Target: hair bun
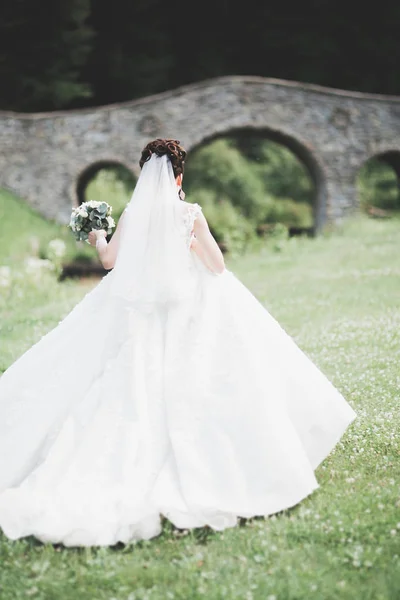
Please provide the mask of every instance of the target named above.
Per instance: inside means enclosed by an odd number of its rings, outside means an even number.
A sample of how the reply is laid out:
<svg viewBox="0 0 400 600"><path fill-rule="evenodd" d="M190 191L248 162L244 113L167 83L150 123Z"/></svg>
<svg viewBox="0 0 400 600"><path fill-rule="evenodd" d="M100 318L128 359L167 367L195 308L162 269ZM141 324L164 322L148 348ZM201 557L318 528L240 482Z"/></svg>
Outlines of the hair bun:
<svg viewBox="0 0 400 600"><path fill-rule="evenodd" d="M148 161L154 153L159 156L167 155L171 162L174 172L175 177L184 172L184 163L186 156L186 152L180 144L180 140L158 138L150 142L149 142L143 150L139 164L142 169L144 163Z"/></svg>

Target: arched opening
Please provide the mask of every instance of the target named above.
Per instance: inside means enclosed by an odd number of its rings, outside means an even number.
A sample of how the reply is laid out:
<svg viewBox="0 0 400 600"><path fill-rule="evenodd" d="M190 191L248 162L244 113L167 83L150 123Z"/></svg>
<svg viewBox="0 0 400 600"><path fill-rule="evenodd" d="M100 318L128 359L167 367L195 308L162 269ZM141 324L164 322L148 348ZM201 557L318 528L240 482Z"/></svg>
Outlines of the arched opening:
<svg viewBox="0 0 400 600"><path fill-rule="evenodd" d="M371 216L382 217L388 216L394 212L400 211L400 151L387 151L372 157L365 162L360 169L357 176L357 191L360 208L365 212Z"/></svg>
<svg viewBox="0 0 400 600"><path fill-rule="evenodd" d="M254 234L261 236L278 223L287 228L290 235L315 235L325 222L326 208L326 191L322 168L309 150L295 139L276 131L247 129L230 131L202 141L200 145L190 150L186 162L184 187L189 199L202 205L217 240L227 251L231 246L244 247Z"/></svg>
<svg viewBox="0 0 400 600"><path fill-rule="evenodd" d="M85 168L78 177L75 188L75 199L77 205L90 200L104 201L112 206L112 216L117 224L123 211L130 199L137 180L133 171L117 160L102 160L94 163ZM102 276L107 272L93 252L91 247L81 243L77 243L77 249L71 262L64 264L60 279L89 277L90 276ZM110 240L113 234L112 232L106 239Z"/></svg>
<svg viewBox="0 0 400 600"><path fill-rule="evenodd" d="M137 179L133 171L120 162L113 160L104 160L92 164L83 171L79 176L76 188L76 196L78 204L90 200L107 201L113 208L113 217L118 220L131 196Z"/></svg>

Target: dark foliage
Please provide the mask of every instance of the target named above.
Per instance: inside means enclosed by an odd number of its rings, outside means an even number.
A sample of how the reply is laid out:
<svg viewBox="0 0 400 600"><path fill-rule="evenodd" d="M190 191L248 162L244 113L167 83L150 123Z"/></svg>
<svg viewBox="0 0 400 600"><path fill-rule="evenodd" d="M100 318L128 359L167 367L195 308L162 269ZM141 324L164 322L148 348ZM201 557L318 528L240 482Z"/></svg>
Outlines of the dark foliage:
<svg viewBox="0 0 400 600"><path fill-rule="evenodd" d="M284 1L267 3L256 0L249 0L245 3L234 3L227 0L204 0L200 3L165 2L161 0L115 0L111 3L82 0L6 0L2 5L0 20L0 108L27 111L48 110L96 105L138 98L193 82L224 75L254 75L294 80L353 90L400 95L400 73L398 69L400 10L400 3L344 3L339 0L306 0L296 3Z"/></svg>

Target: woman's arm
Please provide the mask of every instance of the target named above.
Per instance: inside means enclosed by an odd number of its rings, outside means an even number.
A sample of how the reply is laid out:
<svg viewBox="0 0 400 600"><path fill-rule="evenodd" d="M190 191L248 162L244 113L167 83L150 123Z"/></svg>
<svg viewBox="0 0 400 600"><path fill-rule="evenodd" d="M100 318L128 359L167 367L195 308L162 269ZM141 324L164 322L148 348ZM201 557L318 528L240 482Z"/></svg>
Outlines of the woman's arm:
<svg viewBox="0 0 400 600"><path fill-rule="evenodd" d="M108 270L113 269L117 257L119 244L125 213L123 212L119 220L115 231L109 243L107 242L106 238L107 234L105 230L92 230L89 234L88 238L91 245L96 247L100 260L104 268Z"/></svg>
<svg viewBox="0 0 400 600"><path fill-rule="evenodd" d="M211 232L207 221L203 213L200 212L194 222L194 232L195 236L192 241L191 247L196 253L208 269L215 273L221 274L225 269L225 264L222 252Z"/></svg>

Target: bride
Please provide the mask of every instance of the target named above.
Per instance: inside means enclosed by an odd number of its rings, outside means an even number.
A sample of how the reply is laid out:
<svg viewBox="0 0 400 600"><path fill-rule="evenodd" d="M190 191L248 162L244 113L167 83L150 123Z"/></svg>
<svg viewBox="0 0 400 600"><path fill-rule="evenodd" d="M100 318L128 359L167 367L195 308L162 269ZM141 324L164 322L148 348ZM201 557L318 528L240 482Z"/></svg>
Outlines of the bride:
<svg viewBox="0 0 400 600"><path fill-rule="evenodd" d="M179 528L209 527L219 530L237 525L238 517L267 516L295 506L319 487L314 471L335 446L357 415L345 399L248 289L224 266L224 259L199 205L185 202L181 187L186 153L177 140L155 139L145 147L140 158L141 174L109 244L104 231L93 231L89 237L108 273L59 324L9 366L0 379L0 528L10 540L32 535L42 541L70 546L106 546L155 537L161 533L163 516Z"/></svg>

